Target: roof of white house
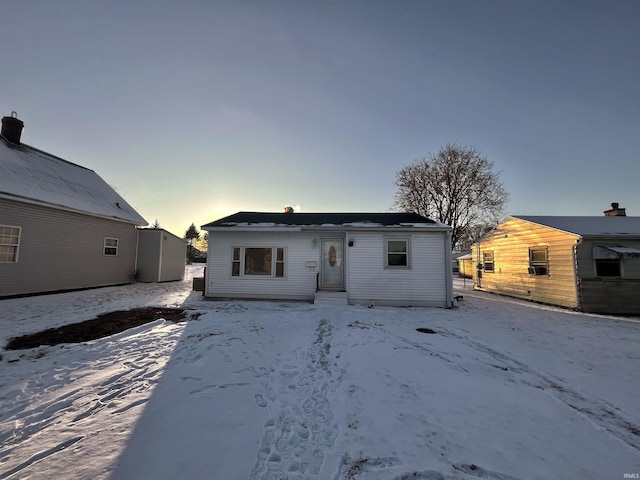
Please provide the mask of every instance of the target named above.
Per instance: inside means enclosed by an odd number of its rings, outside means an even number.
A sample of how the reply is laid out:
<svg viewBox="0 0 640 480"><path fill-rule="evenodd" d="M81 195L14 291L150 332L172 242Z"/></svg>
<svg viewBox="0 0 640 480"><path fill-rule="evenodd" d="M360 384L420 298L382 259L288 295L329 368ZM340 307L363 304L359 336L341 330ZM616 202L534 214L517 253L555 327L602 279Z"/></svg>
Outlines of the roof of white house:
<svg viewBox="0 0 640 480"><path fill-rule="evenodd" d="M640 217L616 216L540 216L512 215L511 217L527 221L559 230L582 236L640 236Z"/></svg>
<svg viewBox="0 0 640 480"><path fill-rule="evenodd" d="M15 144L0 135L0 197L31 203L35 203L96 216L116 219L137 225L147 225L147 221L142 217L94 171L72 163L22 143Z"/></svg>
<svg viewBox="0 0 640 480"><path fill-rule="evenodd" d="M243 228L253 229L283 227L306 227L325 228L339 227L362 228L414 228L451 229L447 225L413 213L281 213L259 212L239 212L202 226L203 229L218 228Z"/></svg>

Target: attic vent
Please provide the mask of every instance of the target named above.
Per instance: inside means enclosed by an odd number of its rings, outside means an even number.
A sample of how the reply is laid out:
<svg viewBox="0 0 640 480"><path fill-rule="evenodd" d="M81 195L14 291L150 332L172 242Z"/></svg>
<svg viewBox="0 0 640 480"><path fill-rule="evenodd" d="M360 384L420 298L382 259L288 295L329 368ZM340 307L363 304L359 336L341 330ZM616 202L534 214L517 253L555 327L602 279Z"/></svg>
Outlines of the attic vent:
<svg viewBox="0 0 640 480"><path fill-rule="evenodd" d="M2 118L2 124L1 135L9 142L17 145L20 144L21 135L24 125L22 121L17 118L17 114L14 110L9 118L6 116Z"/></svg>

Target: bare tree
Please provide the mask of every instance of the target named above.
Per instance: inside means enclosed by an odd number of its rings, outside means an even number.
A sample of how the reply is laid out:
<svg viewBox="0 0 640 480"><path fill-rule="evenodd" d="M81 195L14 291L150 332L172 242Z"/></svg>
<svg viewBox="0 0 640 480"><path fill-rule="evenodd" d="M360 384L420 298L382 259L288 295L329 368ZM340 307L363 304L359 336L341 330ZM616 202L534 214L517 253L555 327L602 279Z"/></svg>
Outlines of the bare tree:
<svg viewBox="0 0 640 480"><path fill-rule="evenodd" d="M467 246L470 237L484 225L494 225L498 223L505 207L508 197L498 173L493 171L493 165L473 147L464 147L453 144L446 144L438 153L416 161L397 172L395 182L398 189L395 196L394 209L413 212L452 226L452 246L457 247Z"/></svg>

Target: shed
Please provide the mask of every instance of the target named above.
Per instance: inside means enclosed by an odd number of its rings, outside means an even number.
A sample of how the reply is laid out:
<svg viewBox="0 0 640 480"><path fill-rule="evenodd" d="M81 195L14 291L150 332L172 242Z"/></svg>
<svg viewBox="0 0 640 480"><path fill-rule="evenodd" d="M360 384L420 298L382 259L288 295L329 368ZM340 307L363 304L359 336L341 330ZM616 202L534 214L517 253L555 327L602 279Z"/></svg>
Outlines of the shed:
<svg viewBox="0 0 640 480"><path fill-rule="evenodd" d="M133 280L135 274L138 237L138 227L148 223L94 171L37 149L21 142L23 122L14 115L2 118L2 132L0 138L0 297L15 296L129 283Z"/></svg>
<svg viewBox="0 0 640 480"><path fill-rule="evenodd" d="M640 314L640 217L612 216L518 216L508 217L474 246L474 288L481 290L594 313L625 314Z"/></svg>
<svg viewBox="0 0 640 480"><path fill-rule="evenodd" d="M139 229L138 282L161 282L183 280L185 271L186 241L161 228Z"/></svg>
<svg viewBox="0 0 640 480"><path fill-rule="evenodd" d="M344 304L373 305L450 307L452 302L451 230L448 226L413 213L294 213L288 208L284 213L240 212L202 226L209 234L206 277L204 295L213 298L237 298L294 300L314 302L327 301Z"/></svg>

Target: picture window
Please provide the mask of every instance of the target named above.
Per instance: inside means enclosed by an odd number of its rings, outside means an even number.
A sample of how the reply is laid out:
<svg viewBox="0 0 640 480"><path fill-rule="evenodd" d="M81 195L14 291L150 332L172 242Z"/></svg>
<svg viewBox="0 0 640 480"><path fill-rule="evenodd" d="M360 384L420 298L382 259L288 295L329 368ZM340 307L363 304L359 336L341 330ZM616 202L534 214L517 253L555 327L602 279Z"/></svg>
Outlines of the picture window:
<svg viewBox="0 0 640 480"><path fill-rule="evenodd" d="M285 247L233 247L231 276L261 276L284 277L285 273Z"/></svg>

